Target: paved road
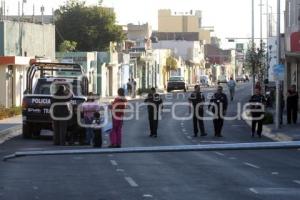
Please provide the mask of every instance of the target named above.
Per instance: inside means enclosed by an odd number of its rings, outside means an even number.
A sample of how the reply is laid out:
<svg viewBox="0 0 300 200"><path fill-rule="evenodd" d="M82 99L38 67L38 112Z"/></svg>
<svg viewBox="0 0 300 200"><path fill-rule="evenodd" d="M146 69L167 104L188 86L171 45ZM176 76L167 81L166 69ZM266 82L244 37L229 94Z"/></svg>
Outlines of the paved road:
<svg viewBox="0 0 300 200"><path fill-rule="evenodd" d="M0 162L0 199L10 200L25 199L59 199L63 200L72 199L90 199L101 200L124 199L128 200L143 199L175 200L188 199L293 199L299 199L300 193L300 150L252 151L193 152L179 153L132 154L112 155L103 155L28 157L20 158L6 162ZM125 147L140 146L225 143L240 142L253 142L270 141L266 138L256 139L250 138L250 129L242 120L226 121L224 129L224 138L217 139L213 137L212 122L206 122L206 128L209 135L203 138L193 138L192 124L191 120L187 121L181 120L177 121L172 118L170 113L165 112L159 126L159 138L149 138L147 117L145 113L146 107L141 107L139 111L140 119L125 122L124 127L123 143ZM0 146L0 156L18 150L29 150L52 149L58 147L53 147L50 139L29 140L25 141L20 138L16 138ZM237 92L238 100L245 99L249 94L251 85L247 84L241 84ZM187 107L181 106L176 109L177 116L185 116L188 111ZM230 104L228 115L234 115L236 111L236 100ZM168 100L173 103L186 101L182 97ZM165 106L166 110L171 106ZM68 149L73 147L63 147Z"/></svg>

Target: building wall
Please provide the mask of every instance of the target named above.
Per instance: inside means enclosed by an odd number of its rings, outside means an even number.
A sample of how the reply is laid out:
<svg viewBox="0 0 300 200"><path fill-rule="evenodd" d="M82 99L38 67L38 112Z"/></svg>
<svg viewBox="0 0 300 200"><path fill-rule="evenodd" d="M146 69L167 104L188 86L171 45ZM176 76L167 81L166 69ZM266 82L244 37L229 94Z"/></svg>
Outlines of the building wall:
<svg viewBox="0 0 300 200"><path fill-rule="evenodd" d="M1 31L0 32L0 37L4 41L3 45L0 38L0 51L1 55L6 56L11 56L20 55L33 57L37 56L41 56L48 57L54 60L55 56L55 26L51 24L42 24L24 23L26 22L20 23L12 21L2 21L0 24ZM22 54L21 51L21 46L22 48Z"/></svg>
<svg viewBox="0 0 300 200"><path fill-rule="evenodd" d="M6 75L7 69L5 65L0 65L0 83L1 87L0 104L1 106L5 106L6 108L7 104L7 92Z"/></svg>

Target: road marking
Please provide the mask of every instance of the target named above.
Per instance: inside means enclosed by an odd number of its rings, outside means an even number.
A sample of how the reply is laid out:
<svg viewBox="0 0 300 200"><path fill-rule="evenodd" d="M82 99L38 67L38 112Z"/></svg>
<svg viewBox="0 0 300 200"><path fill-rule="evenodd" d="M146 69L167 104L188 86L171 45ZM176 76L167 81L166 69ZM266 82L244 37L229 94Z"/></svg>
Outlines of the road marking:
<svg viewBox="0 0 300 200"><path fill-rule="evenodd" d="M122 169L116 169L117 172L124 172L126 170Z"/></svg>
<svg viewBox="0 0 300 200"><path fill-rule="evenodd" d="M144 194L143 197L146 198L152 198L154 197L150 194Z"/></svg>
<svg viewBox="0 0 300 200"><path fill-rule="evenodd" d="M182 129L183 132L186 132L186 129Z"/></svg>
<svg viewBox="0 0 300 200"><path fill-rule="evenodd" d="M293 182L300 185L300 181L298 180L294 180Z"/></svg>
<svg viewBox="0 0 300 200"><path fill-rule="evenodd" d="M119 164L114 160L110 160L110 161L113 166L117 166Z"/></svg>
<svg viewBox="0 0 300 200"><path fill-rule="evenodd" d="M183 134L187 135L189 133L185 132Z"/></svg>
<svg viewBox="0 0 300 200"><path fill-rule="evenodd" d="M125 177L125 180L128 182L131 187L138 187L138 184L130 177Z"/></svg>
<svg viewBox="0 0 300 200"><path fill-rule="evenodd" d="M259 166L246 162L244 162L245 165L258 169L261 168Z"/></svg>
<svg viewBox="0 0 300 200"><path fill-rule="evenodd" d="M230 157L229 159L234 160L238 159L235 157Z"/></svg>
<svg viewBox="0 0 300 200"><path fill-rule="evenodd" d="M196 140L192 140L192 142L196 142Z"/></svg>
<svg viewBox="0 0 300 200"><path fill-rule="evenodd" d="M250 191L256 194L258 194L258 191L257 190L253 188L249 188Z"/></svg>
<svg viewBox="0 0 300 200"><path fill-rule="evenodd" d="M105 139L103 143L105 144L109 144L108 143Z"/></svg>
<svg viewBox="0 0 300 200"><path fill-rule="evenodd" d="M225 156L225 154L218 152L216 152L214 153L220 156Z"/></svg>
<svg viewBox="0 0 300 200"><path fill-rule="evenodd" d="M188 139L192 139L192 137L191 136L187 136Z"/></svg>
<svg viewBox="0 0 300 200"><path fill-rule="evenodd" d="M279 172L273 172L270 174L275 175L279 175Z"/></svg>
<svg viewBox="0 0 300 200"><path fill-rule="evenodd" d="M34 191L35 190L36 190L40 189L36 186L33 186Z"/></svg>

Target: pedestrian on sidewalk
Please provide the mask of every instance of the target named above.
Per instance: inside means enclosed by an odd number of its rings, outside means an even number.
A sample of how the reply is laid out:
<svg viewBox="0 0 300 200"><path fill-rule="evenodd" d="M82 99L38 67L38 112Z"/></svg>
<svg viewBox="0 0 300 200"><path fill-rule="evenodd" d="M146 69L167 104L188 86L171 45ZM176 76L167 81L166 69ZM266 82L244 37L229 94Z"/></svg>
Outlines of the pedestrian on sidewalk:
<svg viewBox="0 0 300 200"><path fill-rule="evenodd" d="M136 96L136 88L137 84L135 80L132 78L132 98L135 98Z"/></svg>
<svg viewBox="0 0 300 200"><path fill-rule="evenodd" d="M205 132L204 121L203 123L204 109L205 97L201 91L199 90L201 90L199 85L195 85L194 87L194 91L193 91L188 99L191 105L190 104L190 109L193 115L193 121L194 133L194 137L197 137L199 131L198 126L199 126L201 134L201 136L207 136L207 133Z"/></svg>
<svg viewBox="0 0 300 200"><path fill-rule="evenodd" d="M111 143L109 147L112 148L119 148L121 147L122 137L122 132L123 120L124 110L126 107L127 100L125 97L125 91L123 88L119 88L118 91L118 95L111 104L110 109L111 107L112 113L112 129L110 135L110 143Z"/></svg>
<svg viewBox="0 0 300 200"><path fill-rule="evenodd" d="M92 124L94 120L95 113L100 111L100 106L96 101L95 103L95 98L93 94L94 93L89 93L89 95L87 101L83 103L81 107L83 114L85 125L89 127L87 127L85 128L86 132L85 139L85 144L89 145L92 143L94 136L94 131L92 127Z"/></svg>
<svg viewBox="0 0 300 200"><path fill-rule="evenodd" d="M69 141L69 143L72 139L72 135L68 136L67 134L68 122L71 116L70 116L72 112L72 107L70 102L73 96L73 93L64 85L57 85L57 90L52 97L51 108L49 109L53 111L51 117L53 121L53 130L54 134L53 137L53 141L54 145L65 145L67 138Z"/></svg>
<svg viewBox="0 0 300 200"><path fill-rule="evenodd" d="M132 86L133 84L130 78L129 77L127 84L127 88L128 96L132 96Z"/></svg>
<svg viewBox="0 0 300 200"><path fill-rule="evenodd" d="M251 103L250 108L252 124L252 137L255 137L255 131L260 138L261 138L262 134L263 122L264 114L264 110L266 102L266 101L265 97L261 94L261 89L260 87L256 87L255 90L255 94L250 98L249 103Z"/></svg>
<svg viewBox="0 0 300 200"><path fill-rule="evenodd" d="M213 95L210 101L209 110L212 106L212 111L214 114L213 124L214 124L215 137L222 137L222 134L221 134L224 121L224 117L226 114L228 104L228 100L226 95L227 94L223 93L223 88L222 86L218 86L217 88L217 92Z"/></svg>
<svg viewBox="0 0 300 200"><path fill-rule="evenodd" d="M148 116L150 129L150 137L157 137L157 130L158 126L159 114L162 104L162 100L159 94L156 93L156 89L153 87L152 87L149 94L148 95L144 102L147 103L148 112Z"/></svg>
<svg viewBox="0 0 300 200"><path fill-rule="evenodd" d="M227 84L228 88L229 88L230 96L231 101L233 101L233 100L235 93L236 82L233 80L233 77L230 77L230 79Z"/></svg>
<svg viewBox="0 0 300 200"><path fill-rule="evenodd" d="M297 122L298 108L298 104L299 96L297 91L296 90L296 85L291 85L288 91L287 98L287 120L288 124L291 124L292 121L295 125Z"/></svg>

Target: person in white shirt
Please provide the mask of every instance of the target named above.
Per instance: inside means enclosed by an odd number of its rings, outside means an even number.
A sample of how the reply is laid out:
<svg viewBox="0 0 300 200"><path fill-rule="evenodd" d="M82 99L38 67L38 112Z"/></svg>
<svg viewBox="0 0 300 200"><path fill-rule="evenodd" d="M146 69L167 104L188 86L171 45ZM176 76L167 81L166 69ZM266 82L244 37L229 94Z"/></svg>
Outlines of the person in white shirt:
<svg viewBox="0 0 300 200"><path fill-rule="evenodd" d="M236 83L233 79L233 77L230 77L230 80L228 81L227 85L229 89L231 101L233 101L234 96L235 92Z"/></svg>

